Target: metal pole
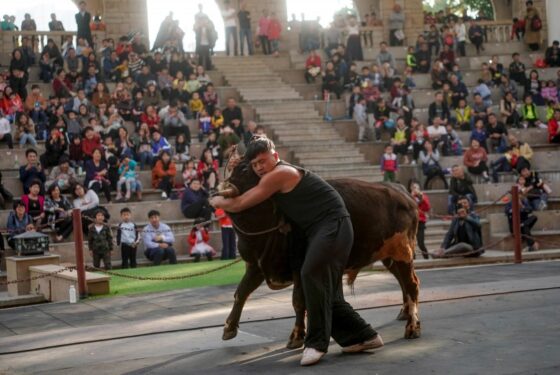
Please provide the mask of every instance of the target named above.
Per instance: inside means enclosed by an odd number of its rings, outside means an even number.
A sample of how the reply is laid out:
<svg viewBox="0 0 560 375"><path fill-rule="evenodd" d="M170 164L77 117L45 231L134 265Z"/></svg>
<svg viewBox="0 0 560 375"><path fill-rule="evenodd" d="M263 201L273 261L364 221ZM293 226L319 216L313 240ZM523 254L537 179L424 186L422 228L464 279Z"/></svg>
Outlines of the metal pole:
<svg viewBox="0 0 560 375"><path fill-rule="evenodd" d="M78 284L78 289L79 295L81 299L87 298L87 286L85 272L84 250L83 245L83 238L82 225L81 212L79 209L75 208L72 213L73 221L73 228L75 247L76 266L77 270Z"/></svg>
<svg viewBox="0 0 560 375"><path fill-rule="evenodd" d="M520 206L519 201L519 189L517 185L512 186L512 222L514 241L514 263L518 264L522 263L521 242Z"/></svg>

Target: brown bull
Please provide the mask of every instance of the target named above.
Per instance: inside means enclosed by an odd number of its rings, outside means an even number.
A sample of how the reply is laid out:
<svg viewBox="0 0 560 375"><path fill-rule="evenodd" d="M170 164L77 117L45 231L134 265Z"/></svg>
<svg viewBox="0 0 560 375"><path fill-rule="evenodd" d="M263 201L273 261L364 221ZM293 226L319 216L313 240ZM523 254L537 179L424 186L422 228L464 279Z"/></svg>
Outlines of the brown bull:
<svg viewBox="0 0 560 375"><path fill-rule="evenodd" d="M342 197L350 214L354 232L354 243L345 269L348 279L348 284L352 285L360 269L380 260L398 280L403 294L403 305L398 320L407 320L404 337L410 339L419 337L421 330L418 314L418 304L419 282L412 264L418 220L416 204L401 185L382 183L371 183L350 179L338 179L328 181ZM289 339L288 348L302 347L305 334L305 308L304 297L300 282L298 255L303 253L302 249L297 249L304 239L296 228L286 231L280 214L276 211L271 199L240 213L230 214L239 238L238 247L241 256L246 263L246 271L235 293L235 299L233 308L225 323L223 339L228 340L236 336L242 309L249 295L265 281L272 290L281 289L294 284L292 300L296 318L295 325ZM242 194L257 184L259 179L248 164L242 163L234 169L231 176L224 186L223 196Z"/></svg>

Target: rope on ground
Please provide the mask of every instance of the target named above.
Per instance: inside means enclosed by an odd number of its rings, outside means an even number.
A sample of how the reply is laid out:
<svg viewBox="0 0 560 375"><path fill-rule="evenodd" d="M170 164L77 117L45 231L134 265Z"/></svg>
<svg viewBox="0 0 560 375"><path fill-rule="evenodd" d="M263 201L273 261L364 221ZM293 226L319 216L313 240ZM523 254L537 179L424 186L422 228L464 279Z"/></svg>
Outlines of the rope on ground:
<svg viewBox="0 0 560 375"><path fill-rule="evenodd" d="M96 272L100 272L112 276L143 281L157 281L176 280L180 280L187 279L210 274L224 269L232 266L242 261L242 258L238 258L238 259L215 268L190 274L185 275L171 276L163 276L159 277L151 276L141 276L129 275L90 266L86 266L86 271Z"/></svg>

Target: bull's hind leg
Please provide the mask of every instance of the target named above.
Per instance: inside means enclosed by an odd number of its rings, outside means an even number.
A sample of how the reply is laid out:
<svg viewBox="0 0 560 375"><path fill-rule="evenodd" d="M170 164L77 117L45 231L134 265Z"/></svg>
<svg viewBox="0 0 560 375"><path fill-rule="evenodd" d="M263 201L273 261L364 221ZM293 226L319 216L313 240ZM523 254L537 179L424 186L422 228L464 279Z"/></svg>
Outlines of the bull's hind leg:
<svg viewBox="0 0 560 375"><path fill-rule="evenodd" d="M229 340L236 337L240 318L244 305L250 294L260 286L264 280L264 277L258 266L248 264L244 276L239 284L234 296L234 305L226 321L222 338L224 340Z"/></svg>
<svg viewBox="0 0 560 375"><path fill-rule="evenodd" d="M294 282L292 298L292 302L296 317L296 321L288 342L286 346L289 349L294 349L302 347L304 343L305 333L305 301L303 291L301 284L300 276L299 272L294 272Z"/></svg>
<svg viewBox="0 0 560 375"><path fill-rule="evenodd" d="M396 262L391 259L385 259L382 261L385 266L395 277L399 283L401 290L403 298L403 305L396 319L400 321L404 321L409 319L409 314L405 313L405 309L407 302L407 297L405 292L405 288L402 281L402 278L396 265Z"/></svg>
<svg viewBox="0 0 560 375"><path fill-rule="evenodd" d="M405 300L403 314L408 317L404 337L407 339L419 338L421 334L421 328L418 309L419 303L419 280L414 270L413 263L409 262L396 261L395 266L401 278L401 281L404 288Z"/></svg>

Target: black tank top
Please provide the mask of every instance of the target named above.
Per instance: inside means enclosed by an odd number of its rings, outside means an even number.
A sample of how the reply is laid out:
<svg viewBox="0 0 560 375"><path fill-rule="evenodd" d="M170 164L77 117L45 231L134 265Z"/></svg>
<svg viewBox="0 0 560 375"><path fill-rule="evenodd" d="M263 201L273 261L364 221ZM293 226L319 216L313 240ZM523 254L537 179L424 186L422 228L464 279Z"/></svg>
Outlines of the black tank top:
<svg viewBox="0 0 560 375"><path fill-rule="evenodd" d="M314 225L325 219L335 219L350 216L340 195L334 188L321 178L308 170L281 161L279 164L293 167L302 173L302 178L292 191L285 193L275 193L272 198L279 208L284 214L301 228L306 231L310 230Z"/></svg>

